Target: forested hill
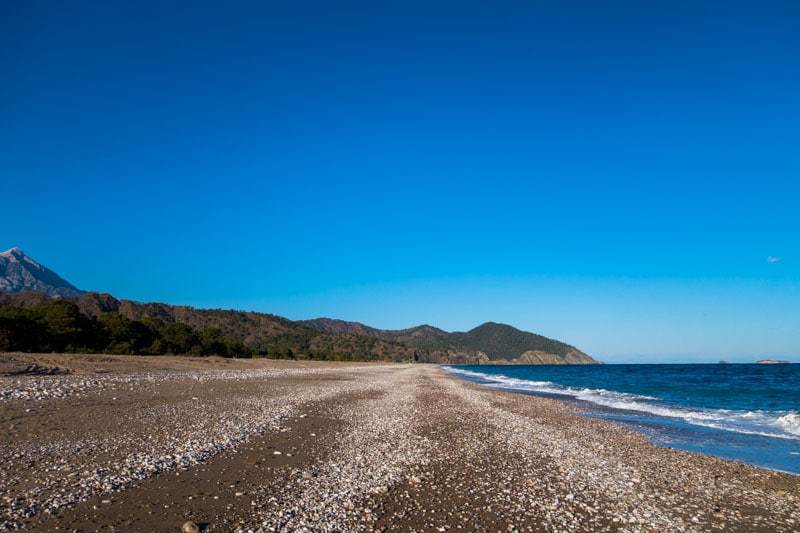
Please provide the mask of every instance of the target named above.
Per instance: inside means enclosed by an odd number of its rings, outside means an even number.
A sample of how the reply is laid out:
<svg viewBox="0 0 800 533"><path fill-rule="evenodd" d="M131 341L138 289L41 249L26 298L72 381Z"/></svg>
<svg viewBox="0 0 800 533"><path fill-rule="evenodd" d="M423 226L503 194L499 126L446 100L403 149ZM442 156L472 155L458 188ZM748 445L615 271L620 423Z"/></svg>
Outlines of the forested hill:
<svg viewBox="0 0 800 533"><path fill-rule="evenodd" d="M597 363L591 357L574 347L560 341L517 329L510 325L488 322L466 332L450 332L428 325L399 330L383 330L370 327L363 324L326 318L321 318L301 322L320 331L337 333L354 332L379 338L386 341L399 343L415 347L429 352L476 360L480 362L517 362L558 364L563 363Z"/></svg>
<svg viewBox="0 0 800 533"><path fill-rule="evenodd" d="M106 294L86 293L75 299L54 299L40 293L0 294L0 351L95 352L130 354L184 354L236 356L254 356L332 360L357 360L406 361L414 359L415 350L410 347L362 335L325 333L271 314L230 310L209 310L155 303L140 303L118 299Z"/></svg>
<svg viewBox="0 0 800 533"><path fill-rule="evenodd" d="M455 344L464 348L483 351L492 359L517 358L530 351L538 351L564 357L573 356L580 360L581 356L588 357L574 347L562 342L536 334L520 330L509 325L487 322L469 331L452 333L450 337Z"/></svg>
<svg viewBox="0 0 800 533"><path fill-rule="evenodd" d="M79 352L105 352L125 354L206 354L348 360L411 361L443 363L594 363L593 359L575 348L561 342L501 324L487 323L466 332L448 332L426 324L402 330L382 330L359 323L325 318L296 322L271 314L246 311L203 309L157 303L142 303L117 299L108 294L81 291L55 273L32 259L17 247L0 254L0 351Z"/></svg>
<svg viewBox="0 0 800 533"><path fill-rule="evenodd" d="M393 331L381 330L353 322L331 320L296 322L271 314L246 311L207 309L119 300L108 294L86 293L73 299L53 298L40 292L0 293L0 351L91 352L142 354L215 354L227 356L260 356L282 358L377 361L411 361L445 363L527 362L538 363L581 363L594 361L572 347L551 339L498 324L485 324L466 333L451 333L429 326Z"/></svg>
<svg viewBox="0 0 800 533"><path fill-rule="evenodd" d="M421 326L405 330L385 331L359 324L332 320L296 322L271 314L245 311L202 309L158 303L142 303L117 299L107 294L85 293L76 298L52 298L43 293L24 292L20 293L0 293L0 351L79 352L138 354L215 354L227 356L256 356L334 360L411 361L445 363L532 362L562 363L595 362L570 346L507 326L487 324L465 333L448 333L430 326Z"/></svg>

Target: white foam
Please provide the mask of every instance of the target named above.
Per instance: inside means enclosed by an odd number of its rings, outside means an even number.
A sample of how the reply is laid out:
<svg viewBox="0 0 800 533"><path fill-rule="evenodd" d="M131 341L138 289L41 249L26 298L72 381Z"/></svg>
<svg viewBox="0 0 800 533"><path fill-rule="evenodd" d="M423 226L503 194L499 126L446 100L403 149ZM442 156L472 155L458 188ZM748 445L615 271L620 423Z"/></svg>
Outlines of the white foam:
<svg viewBox="0 0 800 533"><path fill-rule="evenodd" d="M781 428L785 431L792 434L800 436L800 414L792 412L785 415L781 416L776 420L775 425Z"/></svg>
<svg viewBox="0 0 800 533"><path fill-rule="evenodd" d="M689 424L745 434L758 435L776 438L800 440L800 413L793 411L748 411L721 409L684 408L660 404L655 397L599 389L566 387L549 381L534 381L472 371L451 367L444 367L451 372L486 381L488 386L498 388L548 394L563 395L609 408L643 413L663 417L680 419Z"/></svg>

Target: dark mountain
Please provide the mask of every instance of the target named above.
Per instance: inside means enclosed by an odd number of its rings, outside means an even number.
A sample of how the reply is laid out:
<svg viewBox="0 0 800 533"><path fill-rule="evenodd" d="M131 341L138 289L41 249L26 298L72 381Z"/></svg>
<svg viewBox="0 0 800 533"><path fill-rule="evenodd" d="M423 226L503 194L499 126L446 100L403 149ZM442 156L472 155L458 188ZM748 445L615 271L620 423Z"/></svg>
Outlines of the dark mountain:
<svg viewBox="0 0 800 533"><path fill-rule="evenodd" d="M141 303L128 300L119 300L108 294L86 293L77 298L53 298L42 293L25 292L21 293L0 293L0 351L37 351L100 352L142 354L183 353L333 360L386 361L414 361L416 349L408 346L354 333L326 333L272 314L231 310L200 309L156 303Z"/></svg>
<svg viewBox="0 0 800 533"><path fill-rule="evenodd" d="M83 293L56 273L41 265L29 257L20 249L15 247L0 254L0 292L14 293L26 291L33 291L43 293L51 296L76 297Z"/></svg>
<svg viewBox="0 0 800 533"><path fill-rule="evenodd" d="M415 347L422 353L423 357L434 362L468 361L481 362L509 362L554 364L567 363L576 364L597 362L589 356L572 346L550 338L520 330L508 325L488 322L466 332L449 332L427 325L401 330L381 330L358 323L325 318L302 321L302 323L315 329L332 333L357 332L391 342L399 343Z"/></svg>
<svg viewBox="0 0 800 533"><path fill-rule="evenodd" d="M539 352L556 355L563 358L574 357L577 361L581 356L588 357L574 347L559 341L536 334L520 330L509 325L487 322L467 332L462 333L457 332L450 335L454 343L465 348L483 351L493 360L500 359L516 359L528 352Z"/></svg>
<svg viewBox="0 0 800 533"><path fill-rule="evenodd" d="M240 355L345 360L413 361L440 363L596 363L592 358L570 345L502 324L486 323L467 332L449 332L427 325L400 330L382 330L359 323L325 318L296 322L271 314L236 310L202 309L158 303L141 303L128 300L119 300L108 294L86 293L77 289L50 270L34 261L16 247L0 255L0 350L43 351L85 351L146 354L177 353Z"/></svg>

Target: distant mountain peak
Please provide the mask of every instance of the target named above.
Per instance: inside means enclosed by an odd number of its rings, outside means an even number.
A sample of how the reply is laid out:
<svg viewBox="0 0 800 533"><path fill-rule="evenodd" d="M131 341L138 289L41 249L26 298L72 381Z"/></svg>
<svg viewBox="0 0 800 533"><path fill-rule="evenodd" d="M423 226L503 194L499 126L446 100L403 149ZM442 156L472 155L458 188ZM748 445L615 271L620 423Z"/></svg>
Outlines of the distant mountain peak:
<svg viewBox="0 0 800 533"><path fill-rule="evenodd" d="M0 292L12 293L29 291L43 293L50 296L73 297L80 296L83 292L51 270L45 267L31 258L19 247L13 247L0 254Z"/></svg>
<svg viewBox="0 0 800 533"><path fill-rule="evenodd" d="M477 326L470 331L485 329L501 328L512 329L517 329L510 325L491 321L487 321Z"/></svg>
<svg viewBox="0 0 800 533"><path fill-rule="evenodd" d="M4 252L0 253L0 256L9 257L13 257L18 258L27 257L23 250L18 247L12 247Z"/></svg>

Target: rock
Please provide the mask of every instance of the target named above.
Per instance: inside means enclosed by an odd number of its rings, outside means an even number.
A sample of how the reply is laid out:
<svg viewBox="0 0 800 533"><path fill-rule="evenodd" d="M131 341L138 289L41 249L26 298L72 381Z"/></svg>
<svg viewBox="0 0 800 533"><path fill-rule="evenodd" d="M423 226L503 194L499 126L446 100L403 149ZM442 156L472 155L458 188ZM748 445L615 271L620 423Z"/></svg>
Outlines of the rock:
<svg viewBox="0 0 800 533"><path fill-rule="evenodd" d="M197 524L191 521L187 521L182 525L181 529L181 533L199 533L199 528Z"/></svg>

